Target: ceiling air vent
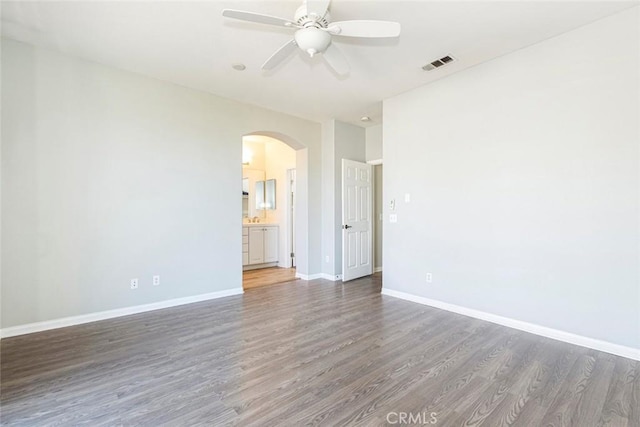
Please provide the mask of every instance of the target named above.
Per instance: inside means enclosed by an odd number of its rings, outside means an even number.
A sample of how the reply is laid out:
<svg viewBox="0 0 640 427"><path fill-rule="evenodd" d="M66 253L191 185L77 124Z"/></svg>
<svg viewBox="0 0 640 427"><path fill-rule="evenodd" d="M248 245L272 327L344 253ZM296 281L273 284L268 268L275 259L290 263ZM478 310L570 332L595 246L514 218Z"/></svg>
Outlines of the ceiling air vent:
<svg viewBox="0 0 640 427"><path fill-rule="evenodd" d="M448 55L443 57L423 66L422 69L426 71L430 71L443 66L454 61L454 58Z"/></svg>

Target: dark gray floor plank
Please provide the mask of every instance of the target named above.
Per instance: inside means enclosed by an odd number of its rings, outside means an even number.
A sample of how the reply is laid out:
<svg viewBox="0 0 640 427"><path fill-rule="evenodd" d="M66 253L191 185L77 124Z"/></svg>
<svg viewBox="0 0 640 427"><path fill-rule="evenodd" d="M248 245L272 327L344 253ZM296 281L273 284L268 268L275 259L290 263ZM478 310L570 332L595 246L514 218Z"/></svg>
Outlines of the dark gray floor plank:
<svg viewBox="0 0 640 427"><path fill-rule="evenodd" d="M389 413L412 413L413 421L434 415L438 425L607 426L638 427L640 396L640 363L386 296L380 295L381 279L378 275L343 284L319 280L309 282L299 281L247 290L244 295L5 339L1 343L0 424L23 426L55 425L126 426L149 425L237 425L244 426L321 425L389 425Z"/></svg>

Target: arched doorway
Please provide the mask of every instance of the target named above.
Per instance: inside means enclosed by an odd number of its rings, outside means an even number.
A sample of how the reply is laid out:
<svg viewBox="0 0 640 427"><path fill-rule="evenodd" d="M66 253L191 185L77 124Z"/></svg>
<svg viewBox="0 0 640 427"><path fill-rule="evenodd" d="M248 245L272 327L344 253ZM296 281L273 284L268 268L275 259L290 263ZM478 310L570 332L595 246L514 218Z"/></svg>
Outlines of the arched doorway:
<svg viewBox="0 0 640 427"><path fill-rule="evenodd" d="M306 160L306 150L304 146L288 136L276 132L258 131L243 136L242 141L243 162L242 166L243 190L242 210L243 286L246 289L295 280L298 260L306 248L306 231L303 226L307 221L297 221L300 204L297 197L299 192L306 192L305 186L297 186L297 166L306 167L306 162L298 166L298 159ZM301 201L306 202L306 193Z"/></svg>

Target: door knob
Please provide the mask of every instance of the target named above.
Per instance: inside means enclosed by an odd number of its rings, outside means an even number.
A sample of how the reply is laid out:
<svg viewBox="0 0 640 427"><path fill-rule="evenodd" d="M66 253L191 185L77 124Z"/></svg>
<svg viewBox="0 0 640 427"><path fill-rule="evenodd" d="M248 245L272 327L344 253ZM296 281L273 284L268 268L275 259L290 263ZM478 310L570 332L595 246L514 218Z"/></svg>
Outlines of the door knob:
<svg viewBox="0 0 640 427"><path fill-rule="evenodd" d="M345 226L344 224L343 229L347 229L352 228L352 226L346 225Z"/></svg>

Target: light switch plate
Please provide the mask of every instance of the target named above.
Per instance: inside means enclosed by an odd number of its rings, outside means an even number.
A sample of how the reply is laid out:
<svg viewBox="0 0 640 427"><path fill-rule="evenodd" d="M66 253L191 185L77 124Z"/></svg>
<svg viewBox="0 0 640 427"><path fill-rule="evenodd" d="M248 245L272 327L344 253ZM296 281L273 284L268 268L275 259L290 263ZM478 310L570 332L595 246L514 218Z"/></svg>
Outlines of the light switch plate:
<svg viewBox="0 0 640 427"><path fill-rule="evenodd" d="M405 193L404 198L405 203L409 203L411 201L411 197L410 193Z"/></svg>

